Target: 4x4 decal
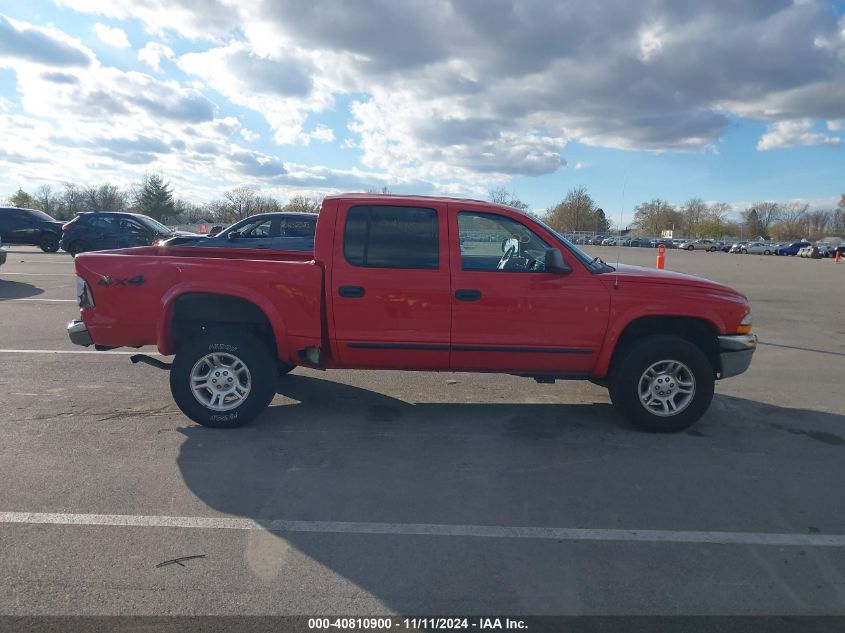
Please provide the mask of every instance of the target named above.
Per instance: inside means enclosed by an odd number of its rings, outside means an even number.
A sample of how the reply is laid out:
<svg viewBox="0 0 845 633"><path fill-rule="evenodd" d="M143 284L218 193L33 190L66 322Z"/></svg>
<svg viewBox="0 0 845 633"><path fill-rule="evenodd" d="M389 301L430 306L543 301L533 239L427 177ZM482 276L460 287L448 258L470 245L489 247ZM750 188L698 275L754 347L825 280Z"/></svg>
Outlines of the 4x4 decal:
<svg viewBox="0 0 845 633"><path fill-rule="evenodd" d="M141 286L145 281L143 275L138 275L131 278L122 278L114 279L108 276L104 276L99 280L98 285L105 287L109 287L113 285L118 286L125 286L129 285L134 286Z"/></svg>

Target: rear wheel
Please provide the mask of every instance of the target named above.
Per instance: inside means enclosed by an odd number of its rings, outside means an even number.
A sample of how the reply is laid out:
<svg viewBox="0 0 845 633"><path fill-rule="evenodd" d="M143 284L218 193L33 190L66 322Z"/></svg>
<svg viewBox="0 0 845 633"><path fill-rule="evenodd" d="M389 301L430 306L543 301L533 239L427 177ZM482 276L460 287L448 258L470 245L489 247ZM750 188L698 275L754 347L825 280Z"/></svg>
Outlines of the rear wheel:
<svg viewBox="0 0 845 633"><path fill-rule="evenodd" d="M637 429L653 432L676 432L689 428L705 413L713 397L715 381L713 368L704 352L695 344L685 339L675 336L658 335L645 337L631 345L616 362L611 376L609 390L612 402Z"/></svg>
<svg viewBox="0 0 845 633"><path fill-rule="evenodd" d="M767 249L768 250L764 250L764 255L770 255L771 253L771 251Z"/></svg>
<svg viewBox="0 0 845 633"><path fill-rule="evenodd" d="M53 253L57 251L59 247L59 240L58 236L51 232L45 232L41 237L38 244L42 251L49 253Z"/></svg>
<svg viewBox="0 0 845 633"><path fill-rule="evenodd" d="M89 244L82 240L78 240L71 243L68 248L68 252L74 257L79 254L90 250Z"/></svg>
<svg viewBox="0 0 845 633"><path fill-rule="evenodd" d="M268 405L275 394L277 374L274 360L266 350L267 346L259 339L250 333L237 328L224 327L205 331L182 345L176 355L170 373L170 384L173 397L182 412L194 421L204 426L216 428L230 428L245 425L258 416Z"/></svg>

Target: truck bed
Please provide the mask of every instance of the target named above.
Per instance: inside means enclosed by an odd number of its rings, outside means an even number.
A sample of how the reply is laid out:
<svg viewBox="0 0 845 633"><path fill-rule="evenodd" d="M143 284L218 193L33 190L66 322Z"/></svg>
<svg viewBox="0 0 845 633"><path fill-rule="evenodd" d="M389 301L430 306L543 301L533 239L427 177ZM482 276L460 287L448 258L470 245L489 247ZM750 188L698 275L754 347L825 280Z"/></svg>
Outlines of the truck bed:
<svg viewBox="0 0 845 633"><path fill-rule="evenodd" d="M263 311L274 330L278 358L293 359L299 349L321 344L321 306L323 275L322 267L314 262L312 253L274 250L150 246L120 250L85 253L76 258L77 273L88 285L97 310L82 310L82 319L95 342L101 346L135 346L156 345L162 354L174 354L172 327L175 302L181 297L205 294L224 295L251 302Z"/></svg>

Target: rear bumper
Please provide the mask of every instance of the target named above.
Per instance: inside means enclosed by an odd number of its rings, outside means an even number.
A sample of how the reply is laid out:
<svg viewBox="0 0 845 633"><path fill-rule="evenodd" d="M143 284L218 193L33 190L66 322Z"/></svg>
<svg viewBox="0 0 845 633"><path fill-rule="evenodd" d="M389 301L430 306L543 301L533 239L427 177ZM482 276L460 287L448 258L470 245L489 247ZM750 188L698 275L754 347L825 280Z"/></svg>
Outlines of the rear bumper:
<svg viewBox="0 0 845 633"><path fill-rule="evenodd" d="M70 340L73 344L87 347L93 344L93 342L87 329L83 321L77 320L73 320L67 326L67 332Z"/></svg>
<svg viewBox="0 0 845 633"><path fill-rule="evenodd" d="M750 365L752 357L757 345L757 336L753 334L718 336L720 351L720 366L719 378L726 378L738 375L746 371Z"/></svg>

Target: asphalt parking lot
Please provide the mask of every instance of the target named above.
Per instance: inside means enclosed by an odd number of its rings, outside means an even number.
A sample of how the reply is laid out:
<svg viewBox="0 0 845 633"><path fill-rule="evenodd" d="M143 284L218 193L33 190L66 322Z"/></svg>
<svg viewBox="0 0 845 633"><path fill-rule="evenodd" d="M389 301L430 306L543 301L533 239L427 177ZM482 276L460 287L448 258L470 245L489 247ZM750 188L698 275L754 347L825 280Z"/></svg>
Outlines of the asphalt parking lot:
<svg viewBox="0 0 845 633"><path fill-rule="evenodd" d="M7 614L845 614L845 266L826 260L668 251L667 268L714 278L749 295L761 344L749 373L718 384L714 404L690 432L663 437L631 431L613 412L606 391L589 383L542 384L504 375L293 371L268 411L248 428L222 431L198 427L181 415L172 401L165 372L129 362L127 353L89 353L68 343L64 325L76 316L72 259L14 246L0 272L0 551L0 613ZM606 260L654 266L655 250L586 247ZM177 564L157 565L184 556L204 556Z"/></svg>

